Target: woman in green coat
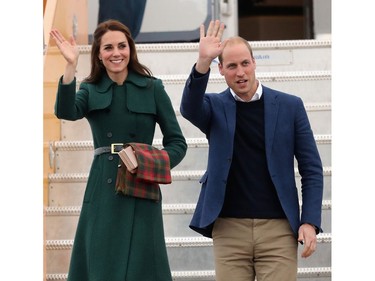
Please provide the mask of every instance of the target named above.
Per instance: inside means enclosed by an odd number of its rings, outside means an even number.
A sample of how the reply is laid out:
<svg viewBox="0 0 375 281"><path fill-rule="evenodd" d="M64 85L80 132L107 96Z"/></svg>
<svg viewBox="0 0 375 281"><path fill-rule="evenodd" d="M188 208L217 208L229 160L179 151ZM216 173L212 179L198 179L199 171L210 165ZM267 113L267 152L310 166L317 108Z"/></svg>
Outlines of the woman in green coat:
<svg viewBox="0 0 375 281"><path fill-rule="evenodd" d="M50 33L67 63L64 75L60 78L55 106L55 114L59 119L74 120L87 118L91 128L95 150L95 154L88 179L73 247L68 276L68 281L172 281L164 237L161 200L156 201L123 195L115 190L116 177L118 171L119 157L108 149L112 144L134 142L152 145L156 123L158 123L163 134L163 148L168 154L171 168L175 167L184 157L187 149L186 142L176 118L171 102L160 79L153 78L150 70L138 62L135 45L128 28L118 21L110 20L99 24L94 34L91 55L91 73L80 85L77 92L75 75L79 54L78 48L73 38L66 40L58 30L54 29Z"/></svg>

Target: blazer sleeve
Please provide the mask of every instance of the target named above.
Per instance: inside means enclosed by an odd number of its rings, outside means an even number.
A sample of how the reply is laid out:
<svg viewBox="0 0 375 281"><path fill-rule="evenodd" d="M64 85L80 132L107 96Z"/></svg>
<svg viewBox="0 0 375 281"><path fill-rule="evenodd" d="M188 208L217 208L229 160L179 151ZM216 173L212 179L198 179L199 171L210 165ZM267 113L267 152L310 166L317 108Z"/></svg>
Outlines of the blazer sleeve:
<svg viewBox="0 0 375 281"><path fill-rule="evenodd" d="M210 71L203 75L196 76L195 65L194 65L190 74L185 84L183 91L180 107L180 111L183 117L190 121L194 125L198 128L207 135L211 113L211 109L210 102L208 97L205 93L209 79Z"/></svg>
<svg viewBox="0 0 375 281"><path fill-rule="evenodd" d="M321 215L323 192L323 171L321 159L317 147L316 143L308 118L305 108L301 99L298 99L297 117L295 123L295 154L298 164L298 169L301 176L302 202L301 223L311 223L319 228L319 232L322 231L320 227L321 225Z"/></svg>

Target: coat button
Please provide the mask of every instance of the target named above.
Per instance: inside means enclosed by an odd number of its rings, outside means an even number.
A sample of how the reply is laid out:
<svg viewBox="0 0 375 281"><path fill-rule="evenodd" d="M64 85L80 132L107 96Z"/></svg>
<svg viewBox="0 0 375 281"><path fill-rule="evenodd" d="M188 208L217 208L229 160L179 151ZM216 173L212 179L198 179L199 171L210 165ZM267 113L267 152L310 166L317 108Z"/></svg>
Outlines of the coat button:
<svg viewBox="0 0 375 281"><path fill-rule="evenodd" d="M108 178L107 181L108 184L111 184L112 183L112 179L110 178Z"/></svg>
<svg viewBox="0 0 375 281"><path fill-rule="evenodd" d="M108 132L107 135L108 138L111 138L112 137L112 133L110 132Z"/></svg>
<svg viewBox="0 0 375 281"><path fill-rule="evenodd" d="M108 160L112 161L113 160L113 156L111 154L109 157L108 155Z"/></svg>

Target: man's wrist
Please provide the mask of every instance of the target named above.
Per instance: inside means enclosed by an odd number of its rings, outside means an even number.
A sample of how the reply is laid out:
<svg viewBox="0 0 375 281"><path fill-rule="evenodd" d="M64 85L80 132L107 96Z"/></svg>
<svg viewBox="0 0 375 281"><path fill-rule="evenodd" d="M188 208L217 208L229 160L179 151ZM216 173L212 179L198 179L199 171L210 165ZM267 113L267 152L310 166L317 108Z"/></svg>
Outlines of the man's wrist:
<svg viewBox="0 0 375 281"><path fill-rule="evenodd" d="M195 78L199 78L204 76L208 74L207 73L209 70L205 73L203 73L199 72L195 66L194 67L194 72L193 74Z"/></svg>
<svg viewBox="0 0 375 281"><path fill-rule="evenodd" d="M315 230L316 234L319 234L320 230L318 227L313 224L309 223L307 224L311 225Z"/></svg>

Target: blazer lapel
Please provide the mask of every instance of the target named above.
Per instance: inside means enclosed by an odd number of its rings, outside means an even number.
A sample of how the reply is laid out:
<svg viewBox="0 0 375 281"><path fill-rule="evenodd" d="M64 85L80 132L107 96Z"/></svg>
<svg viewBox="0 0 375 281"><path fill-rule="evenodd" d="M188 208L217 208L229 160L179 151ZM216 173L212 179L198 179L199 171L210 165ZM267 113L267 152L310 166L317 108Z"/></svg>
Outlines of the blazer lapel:
<svg viewBox="0 0 375 281"><path fill-rule="evenodd" d="M274 91L267 87L263 86L264 104L264 110L265 114L264 118L265 122L265 147L266 151L267 159L269 159L273 144L276 125L278 117L279 101L278 103L277 95Z"/></svg>
<svg viewBox="0 0 375 281"><path fill-rule="evenodd" d="M223 93L224 113L225 117L229 136L233 138L235 132L236 124L236 104L234 99L229 89L229 88Z"/></svg>

